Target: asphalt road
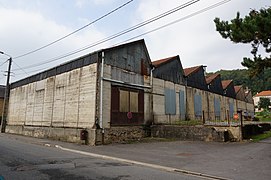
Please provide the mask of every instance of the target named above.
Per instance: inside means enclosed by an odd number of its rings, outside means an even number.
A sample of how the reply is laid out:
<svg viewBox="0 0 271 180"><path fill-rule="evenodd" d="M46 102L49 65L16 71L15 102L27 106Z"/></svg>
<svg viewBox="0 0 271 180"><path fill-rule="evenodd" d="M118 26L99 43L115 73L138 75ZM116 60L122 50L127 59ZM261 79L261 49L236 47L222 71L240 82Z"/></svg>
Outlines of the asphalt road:
<svg viewBox="0 0 271 180"><path fill-rule="evenodd" d="M189 179L187 180L200 179L196 177L175 172L169 172L160 169L133 164L120 161L94 157L87 155L83 155L79 153L64 151L54 146L49 146L50 141L43 142L37 139L25 138L24 137L1 134L0 137L0 179L3 178L6 180L19 180L24 179L28 180L51 179L62 179L81 180L88 179L109 180L114 179L112 180L151 179L159 179L163 180L168 179Z"/></svg>
<svg viewBox="0 0 271 180"><path fill-rule="evenodd" d="M260 179L271 179L271 139L267 139L258 143L241 142L231 143L203 142L187 142L183 141L127 144L115 144L95 147L34 138L5 134L0 134L0 174L7 179L110 179L201 179L206 177L226 179ZM200 176L202 173L204 177Z"/></svg>

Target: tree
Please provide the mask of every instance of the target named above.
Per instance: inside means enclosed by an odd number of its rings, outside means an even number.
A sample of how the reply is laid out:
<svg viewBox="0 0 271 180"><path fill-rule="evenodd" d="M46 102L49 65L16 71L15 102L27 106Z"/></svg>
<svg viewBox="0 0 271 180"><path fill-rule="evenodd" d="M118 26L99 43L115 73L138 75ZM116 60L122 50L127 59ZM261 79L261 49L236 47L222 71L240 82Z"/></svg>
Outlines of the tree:
<svg viewBox="0 0 271 180"><path fill-rule="evenodd" d="M264 70L264 71L265 72L260 75L253 77L249 77L249 71L246 69L226 70L220 70L215 72L213 72L221 75L221 79L224 80L233 80L235 85L243 85L251 90L253 95L254 95L258 92L260 92L266 90L270 90L271 88L271 68L269 68ZM211 74L213 73L208 73Z"/></svg>
<svg viewBox="0 0 271 180"><path fill-rule="evenodd" d="M271 7L267 8L268 9L263 8L258 11L252 9L249 14L243 18L240 18L240 14L238 11L236 18L232 19L230 22L226 21L222 21L218 18L215 18L214 21L216 26L216 30L220 33L223 38L228 39L235 43L242 43L247 44L247 43L251 44L252 48L251 53L253 56L253 58L244 57L241 64L249 69L251 76L256 76L261 74L267 68L271 68L271 54L270 56L271 50ZM258 52L262 47L266 53L265 57Z"/></svg>
<svg viewBox="0 0 271 180"><path fill-rule="evenodd" d="M271 104L270 103L270 99L268 98L260 98L260 100L258 104L258 107L261 108L265 109L269 109L269 107Z"/></svg>

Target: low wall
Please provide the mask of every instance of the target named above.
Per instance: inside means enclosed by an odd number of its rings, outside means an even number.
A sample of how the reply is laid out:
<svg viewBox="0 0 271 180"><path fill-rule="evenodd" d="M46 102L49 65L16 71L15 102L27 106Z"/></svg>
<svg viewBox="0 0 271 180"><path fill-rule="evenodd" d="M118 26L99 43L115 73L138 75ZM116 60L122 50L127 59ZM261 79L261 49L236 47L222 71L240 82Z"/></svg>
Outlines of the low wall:
<svg viewBox="0 0 271 180"><path fill-rule="evenodd" d="M163 125L155 125L151 127L151 133L152 137L165 138L172 138L181 140L200 141L215 141L222 142L226 141L228 136L228 132L226 131L219 131L214 128L210 127L200 126L183 126Z"/></svg>
<svg viewBox="0 0 271 180"><path fill-rule="evenodd" d="M70 142L77 143L85 143L85 141L81 140L80 139L80 133L82 129L69 128L65 128L45 127L40 127L12 125L7 125L6 130L7 133L16 134L40 138L47 138L57 140ZM86 129L88 132L88 144L91 145L95 145L96 143L96 129Z"/></svg>
<svg viewBox="0 0 271 180"><path fill-rule="evenodd" d="M102 134L102 130L100 130L100 134L98 131L97 134L97 141L96 139L97 144L101 143L102 145L102 141L104 144L117 143L124 143L128 141L138 140L142 138L146 137L145 132L142 126L125 126L121 127L113 127L106 129L104 129L104 134ZM102 138L103 140L100 139ZM104 137L101 137L102 136Z"/></svg>
<svg viewBox="0 0 271 180"><path fill-rule="evenodd" d="M212 127L217 131L227 131L228 133L228 138L227 136L225 140L227 139L229 141L241 141L242 139L240 128L239 126L215 126L217 127Z"/></svg>
<svg viewBox="0 0 271 180"><path fill-rule="evenodd" d="M244 125L242 135L243 133L243 138L246 139L248 139L252 137L250 136L261 134L265 132L266 131L270 131L271 129L271 124L269 123L259 123L257 124L248 124Z"/></svg>

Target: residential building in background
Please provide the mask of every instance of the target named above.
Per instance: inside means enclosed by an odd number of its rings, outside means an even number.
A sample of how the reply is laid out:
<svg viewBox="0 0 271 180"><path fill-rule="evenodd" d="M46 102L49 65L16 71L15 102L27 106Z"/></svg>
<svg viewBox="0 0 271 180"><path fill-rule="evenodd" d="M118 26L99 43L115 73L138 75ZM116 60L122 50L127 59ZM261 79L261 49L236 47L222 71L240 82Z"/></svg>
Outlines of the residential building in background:
<svg viewBox="0 0 271 180"><path fill-rule="evenodd" d="M267 91L262 91L256 94L253 98L255 107L255 111L258 112L263 110L259 108L258 105L258 104L260 100L260 98L266 98L270 99L271 102L271 91L269 90L265 90Z"/></svg>

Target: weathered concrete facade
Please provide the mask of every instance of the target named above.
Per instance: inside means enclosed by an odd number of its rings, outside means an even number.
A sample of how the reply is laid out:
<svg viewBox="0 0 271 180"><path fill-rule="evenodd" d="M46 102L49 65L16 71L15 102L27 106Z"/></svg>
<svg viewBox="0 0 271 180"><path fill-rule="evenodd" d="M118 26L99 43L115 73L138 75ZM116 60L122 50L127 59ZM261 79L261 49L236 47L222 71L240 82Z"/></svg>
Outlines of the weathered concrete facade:
<svg viewBox="0 0 271 180"><path fill-rule="evenodd" d="M225 88L221 84L220 76L215 76L212 81L208 81L209 90L205 79L203 66L190 68L185 72L182 67L179 56L169 57L152 64L143 39L129 43L95 52L16 82L11 85L8 119L6 131L10 133L15 133L38 137L46 137L74 142L81 142L80 135L82 130L88 130L88 141L91 145L106 143L119 142L141 138L146 135L145 128L154 125L173 125L184 120L196 120L204 122L222 120L232 120L238 109L251 114L255 111L251 99L237 100L224 92Z"/></svg>
<svg viewBox="0 0 271 180"><path fill-rule="evenodd" d="M183 103L180 102L180 98L182 102L181 95L185 95L186 90L185 86L179 84L175 84L171 82L156 78L153 78L153 89L152 93L153 103L153 116L154 120L153 123L156 124L174 124L178 121L186 119L185 118L186 100L184 99ZM166 97L166 91L168 90L174 94L170 94L170 95L174 101L172 101L166 102L168 97ZM172 107L171 111L166 112L167 110L166 106Z"/></svg>
<svg viewBox="0 0 271 180"><path fill-rule="evenodd" d="M37 137L44 137L42 136L64 139L69 138L74 140L71 141L76 141L80 140L79 131L81 129L91 129L95 123L95 110L96 88L96 83L97 63L86 66L39 81L34 82L12 89L10 93L9 111L7 132L17 132L13 129L21 129L20 132L26 135L28 134Z"/></svg>
<svg viewBox="0 0 271 180"><path fill-rule="evenodd" d="M0 115L2 115L3 111L4 100L5 94L5 86L0 85ZM1 125L1 121L0 119L0 123Z"/></svg>
<svg viewBox="0 0 271 180"><path fill-rule="evenodd" d="M15 133L38 137L46 137L75 142L81 142L80 137L81 130L86 129L88 132L88 141L91 145L112 142L111 138L116 137L123 140L136 137L137 138L144 135L141 125L152 121L152 115L151 80L150 76L151 72L151 62L143 39L131 43L101 50L35 75L14 83L11 87L8 121L6 131L10 133ZM124 125L130 128L116 128ZM134 125L134 129L130 127Z"/></svg>

